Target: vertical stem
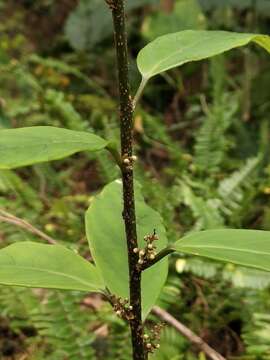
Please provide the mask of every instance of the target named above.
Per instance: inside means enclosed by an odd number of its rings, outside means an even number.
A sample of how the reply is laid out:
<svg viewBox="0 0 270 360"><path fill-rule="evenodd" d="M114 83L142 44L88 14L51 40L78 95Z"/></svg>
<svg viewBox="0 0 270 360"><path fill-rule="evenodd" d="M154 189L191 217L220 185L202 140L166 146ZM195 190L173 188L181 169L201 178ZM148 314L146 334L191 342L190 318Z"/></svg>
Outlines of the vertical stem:
<svg viewBox="0 0 270 360"><path fill-rule="evenodd" d="M123 212L123 217L125 224L126 239L128 252L129 274L130 304L133 309L134 318L129 321L131 331L133 352L133 360L146 360L147 356L145 352L143 338L143 328L141 316L141 271L137 268L138 260L138 254L133 253L133 249L138 247L137 238L134 192L133 170L132 166L122 166L123 198L124 205ZM125 25L125 15L124 0L106 0L112 12L114 27L115 43L117 58L118 76L118 80L120 103L120 120L121 142L121 151L122 159L130 159L132 155L133 145L133 133L132 129L133 109L132 98L130 93L129 76L128 60L127 41L127 37Z"/></svg>

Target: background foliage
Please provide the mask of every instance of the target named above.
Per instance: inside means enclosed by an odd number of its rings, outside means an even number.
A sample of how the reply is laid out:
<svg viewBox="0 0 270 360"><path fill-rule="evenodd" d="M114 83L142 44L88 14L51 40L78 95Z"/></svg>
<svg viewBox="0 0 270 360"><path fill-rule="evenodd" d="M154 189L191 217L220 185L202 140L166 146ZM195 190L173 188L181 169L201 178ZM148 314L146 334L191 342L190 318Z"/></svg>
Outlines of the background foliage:
<svg viewBox="0 0 270 360"><path fill-rule="evenodd" d="M142 185L148 203L163 216L171 243L192 229L208 229L227 226L270 230L270 170L269 155L270 65L266 54L258 48L248 47L202 63L193 63L151 80L135 116L135 145L139 160L135 174ZM106 138L118 140L118 131L113 42L110 15L102 0L32 0L14 1L0 1L0 128L40 125L64 126L72 130L92 130ZM269 274L263 272L186 257L171 257L169 278L159 300L160 304L197 333L206 341L229 359L270 359ZM130 359L129 336L127 326L112 313L108 305L98 296L84 297L77 293L35 290L0 287L0 357L4 359ZM84 229L83 213L102 186L118 177L117 169L106 153L74 155L71 159L29 167L15 171L0 170L0 208L28 221L62 243L89 258ZM149 41L162 34L187 29L222 29L235 31L269 33L270 15L270 2L266 0L162 0L128 0L131 78L134 93L139 80L134 59L139 49ZM165 328L162 334L160 351L152 359L205 359L189 343L171 328ZM30 233L1 221L0 226L1 247L20 240L42 241ZM152 315L149 324L158 320Z"/></svg>

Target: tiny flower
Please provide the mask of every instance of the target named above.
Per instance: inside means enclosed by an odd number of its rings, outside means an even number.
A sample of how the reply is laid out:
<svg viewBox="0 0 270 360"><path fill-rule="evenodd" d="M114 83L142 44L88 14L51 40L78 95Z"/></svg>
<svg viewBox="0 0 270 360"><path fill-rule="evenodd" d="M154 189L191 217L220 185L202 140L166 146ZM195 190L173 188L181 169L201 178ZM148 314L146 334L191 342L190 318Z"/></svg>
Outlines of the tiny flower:
<svg viewBox="0 0 270 360"><path fill-rule="evenodd" d="M124 164L129 165L130 164L130 160L127 158L126 158L123 160Z"/></svg>
<svg viewBox="0 0 270 360"><path fill-rule="evenodd" d="M139 249L138 248L134 248L133 251L134 253L138 253L139 251Z"/></svg>

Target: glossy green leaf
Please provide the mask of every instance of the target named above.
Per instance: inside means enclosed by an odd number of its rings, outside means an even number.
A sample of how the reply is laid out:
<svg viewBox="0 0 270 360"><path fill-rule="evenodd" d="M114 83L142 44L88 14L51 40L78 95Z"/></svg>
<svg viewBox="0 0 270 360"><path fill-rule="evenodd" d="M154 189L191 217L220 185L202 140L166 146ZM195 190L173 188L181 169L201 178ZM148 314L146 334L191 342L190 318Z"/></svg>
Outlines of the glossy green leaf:
<svg viewBox="0 0 270 360"><path fill-rule="evenodd" d="M8 169L54 160L60 159L81 151L97 151L102 149L107 146L107 142L101 138L93 134L85 132L74 131L61 128L46 126L38 126L34 127L30 127L14 129L8 129L0 130L0 169Z"/></svg>
<svg viewBox="0 0 270 360"><path fill-rule="evenodd" d="M180 65L193 61L197 61L211 57L222 53L234 48L241 47L253 41L270 52L270 36L265 35L238 33L223 31L186 30L162 36L150 43L141 50L138 56L137 63L140 71L145 82L153 76Z"/></svg>
<svg viewBox="0 0 270 360"><path fill-rule="evenodd" d="M219 230L211 230L191 233L176 242L172 247L175 251L200 256L216 260L232 263L263 270L270 271L270 232L266 231L254 230L221 229Z"/></svg>
<svg viewBox="0 0 270 360"><path fill-rule="evenodd" d="M112 293L125 298L129 296L129 282L128 269L127 250L123 219L122 218L122 186L121 181L117 180L107 185L99 195L95 198L86 214L86 227L87 235L92 256L104 279L106 285ZM137 220L138 240L140 249L145 247L144 235L151 234L155 228L160 239L156 243L159 250L165 247L167 243L166 233L160 215L146 204L141 194L139 185L137 183L135 191ZM143 318L145 318L157 299L167 277L167 260L165 259L142 273L142 292Z"/></svg>
<svg viewBox="0 0 270 360"><path fill-rule="evenodd" d="M99 291L105 287L97 269L83 258L72 251L60 245L47 245L27 241L13 244L0 250L0 284L38 288L48 288L85 291L94 292Z"/></svg>

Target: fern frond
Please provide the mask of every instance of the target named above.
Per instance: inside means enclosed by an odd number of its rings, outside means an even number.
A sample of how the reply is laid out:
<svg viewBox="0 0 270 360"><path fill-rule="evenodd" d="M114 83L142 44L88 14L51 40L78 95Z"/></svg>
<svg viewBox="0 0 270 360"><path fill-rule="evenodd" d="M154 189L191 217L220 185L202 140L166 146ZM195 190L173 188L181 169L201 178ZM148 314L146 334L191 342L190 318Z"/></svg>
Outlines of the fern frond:
<svg viewBox="0 0 270 360"><path fill-rule="evenodd" d="M16 331L21 331L22 327L32 327L37 333L38 338L46 344L45 348L47 353L46 359L59 360L67 359L72 360L82 359L83 360L96 359L94 344L96 336L89 331L89 325L91 321L97 321L96 315L82 310L80 306L82 295L75 292L68 292L54 291L46 292L43 300L30 289L11 287L0 287L0 305L3 310L2 315L10 319L10 325Z"/></svg>
<svg viewBox="0 0 270 360"><path fill-rule="evenodd" d="M64 354L71 360L82 359L95 359L95 352L92 345L95 339L95 335L88 332L88 326L90 318L89 313L85 314L80 308L80 303L82 299L82 295L77 293L55 291L51 292L43 309L43 313L37 313L36 316L32 313L37 328L38 328L40 335L46 338L54 352Z"/></svg>
<svg viewBox="0 0 270 360"><path fill-rule="evenodd" d="M55 116L60 117L66 127L74 130L83 131L87 129L88 125L87 123L75 109L70 101L66 100L64 93L53 89L50 89L45 92L44 99L46 109L52 116L57 115Z"/></svg>
<svg viewBox="0 0 270 360"><path fill-rule="evenodd" d="M259 154L257 157L249 158L246 163L241 169L234 172L227 178L221 181L218 187L217 191L218 195L221 200L221 204L220 209L224 214L231 217L242 206L244 198L247 194L248 190L252 189L252 185L254 184L254 176L259 165L261 160L261 156Z"/></svg>
<svg viewBox="0 0 270 360"><path fill-rule="evenodd" d="M108 339L107 348L107 355L104 359L112 360L116 359L123 360L128 360L132 358L131 349L131 343L129 329L127 325L120 320L115 318L111 318L109 325L109 331L110 331Z"/></svg>
<svg viewBox="0 0 270 360"><path fill-rule="evenodd" d="M25 326L30 327L28 326L35 327L34 322L30 315L31 311L36 311L39 307L39 300L32 290L18 287L14 287L0 286L0 297L1 315L10 319L10 324L15 331Z"/></svg>
<svg viewBox="0 0 270 360"><path fill-rule="evenodd" d="M268 272L261 271L259 270L246 268L229 264L223 269L222 276L224 280L229 281L236 287L246 288L258 290L266 289L270 284L270 276Z"/></svg>
<svg viewBox="0 0 270 360"><path fill-rule="evenodd" d="M180 183L180 190L183 199L183 203L191 209L193 214L196 221L194 228L197 230L214 228L223 227L224 225L223 219L219 212L218 205L214 199L205 200L205 199L199 196L194 193L192 188L184 182L182 180Z"/></svg>
<svg viewBox="0 0 270 360"><path fill-rule="evenodd" d="M247 351L248 354L253 355L257 359L266 360L270 360L270 315L267 313L254 313L251 318L249 323L246 327L242 336L246 345Z"/></svg>
<svg viewBox="0 0 270 360"><path fill-rule="evenodd" d="M226 154L229 144L227 137L227 131L233 122L235 116L238 109L238 103L236 97L227 92L225 83L226 77L224 57L220 56L210 62L211 67L210 70L213 83L213 104L208 106L203 99L202 106L205 114L202 118L202 124L196 137L195 150L195 156L194 158L195 164L200 171L208 174L212 174L218 171Z"/></svg>
<svg viewBox="0 0 270 360"><path fill-rule="evenodd" d="M180 259L176 261L176 271L179 273L188 272L193 274L196 276L201 277L205 279L209 279L214 278L217 274L220 267L221 266L217 263L209 261L202 260L194 258L188 258L186 259Z"/></svg>
<svg viewBox="0 0 270 360"><path fill-rule="evenodd" d="M28 183L20 178L14 171L8 170L0 170L0 198L1 194L6 195L12 193L19 199L23 201L24 203L28 205L36 211L40 211L42 208L42 204L38 196L38 195ZM21 207L16 204L19 209Z"/></svg>
<svg viewBox="0 0 270 360"><path fill-rule="evenodd" d="M232 119L237 109L236 103L228 108L229 99L224 96L224 103L221 109L210 110L206 117L202 119L203 123L196 137L195 152L194 162L199 169L210 174L217 172L225 156L225 154L228 148L228 141L225 135L226 131L232 123Z"/></svg>

